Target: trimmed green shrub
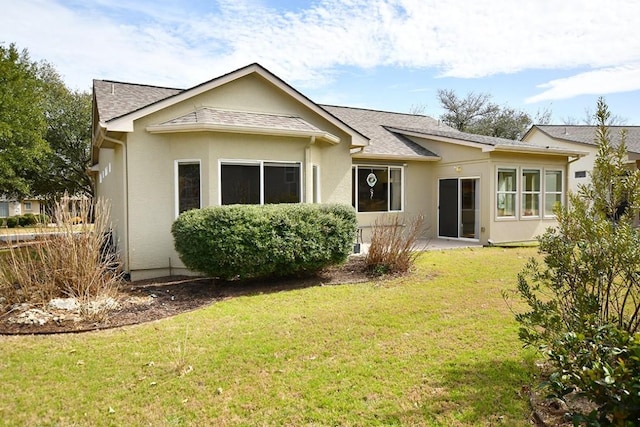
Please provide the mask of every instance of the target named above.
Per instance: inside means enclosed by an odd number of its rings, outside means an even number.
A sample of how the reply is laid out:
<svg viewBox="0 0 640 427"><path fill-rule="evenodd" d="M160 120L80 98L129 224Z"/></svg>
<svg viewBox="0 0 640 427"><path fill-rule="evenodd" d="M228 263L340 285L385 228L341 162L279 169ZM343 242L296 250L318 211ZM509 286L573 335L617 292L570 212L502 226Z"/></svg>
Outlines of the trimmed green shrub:
<svg viewBox="0 0 640 427"><path fill-rule="evenodd" d="M188 211L181 214L172 226L175 247L185 265L190 269L204 273L210 276L225 279L256 277L285 276L313 272L327 266L344 262L352 250L357 225L354 208L345 205L275 204L271 205L242 205L220 206Z"/></svg>
<svg viewBox="0 0 640 427"><path fill-rule="evenodd" d="M31 213L27 213L19 217L19 224L24 227L36 225L38 223L38 219L35 215Z"/></svg>
<svg viewBox="0 0 640 427"><path fill-rule="evenodd" d="M19 224L19 218L15 216L14 217L10 217L6 218L6 223L8 228L14 228L18 226Z"/></svg>

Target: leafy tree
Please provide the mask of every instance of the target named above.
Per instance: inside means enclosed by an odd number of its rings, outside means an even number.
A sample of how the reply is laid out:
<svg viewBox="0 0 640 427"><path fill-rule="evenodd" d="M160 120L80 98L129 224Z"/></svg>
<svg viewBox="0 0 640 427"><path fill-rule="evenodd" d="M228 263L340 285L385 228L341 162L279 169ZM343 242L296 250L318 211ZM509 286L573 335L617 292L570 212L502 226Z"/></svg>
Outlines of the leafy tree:
<svg viewBox="0 0 640 427"><path fill-rule="evenodd" d="M30 179L35 173L38 163L49 150L44 138L46 127L46 121L42 109L43 89L38 78L38 65L31 61L26 50L20 52L13 43L7 47L0 44L0 195L18 197L28 195L30 191Z"/></svg>
<svg viewBox="0 0 640 427"><path fill-rule="evenodd" d="M91 124L91 96L88 92L72 91L65 86L56 70L48 64L42 64L40 71L40 79L45 88L44 112L46 117L47 127L45 138L51 149L41 160L39 164L40 173L33 178L32 189L35 194L51 199L58 199L65 193L72 195L83 194L93 196L93 182L87 172L90 162Z"/></svg>
<svg viewBox="0 0 640 427"><path fill-rule="evenodd" d="M446 111L440 118L448 125L460 131L468 132L478 120L489 116L498 113L500 109L499 106L490 102L491 95L484 93L477 93L471 92L467 94L466 98L459 98L454 90L439 89L437 92L438 99L441 105Z"/></svg>
<svg viewBox="0 0 640 427"><path fill-rule="evenodd" d="M29 195L54 199L65 193L73 195L82 194L93 195L93 183L86 171L90 161L91 119L91 101L89 93L72 91L66 87L57 71L47 62L36 63L30 60L27 50L20 51L12 44L8 47L0 46L0 195L19 198Z"/></svg>
<svg viewBox="0 0 640 427"><path fill-rule="evenodd" d="M516 319L520 324L520 338L525 344L542 346L551 363L553 371L548 382L553 393L561 397L572 390L579 390L598 405L598 411L588 414L576 414L574 421L598 425L637 425L640 420L640 245L640 235L633 224L640 211L640 171L627 168L625 134L621 134L621 145L613 147L607 123L611 116L603 100L599 98L596 116L598 149L590 184L580 186L577 193L571 194L569 206L556 208L558 227L548 229L539 239L544 265L532 258L518 277L517 292L530 311L517 314Z"/></svg>
<svg viewBox="0 0 640 427"><path fill-rule="evenodd" d="M465 98L461 98L452 90L445 90L439 89L437 94L441 107L447 111L439 117L444 123L458 130L471 133L510 139L517 139L526 132L533 122L532 118L529 113L506 106L502 107L492 102L490 94L469 92ZM551 114L547 109L537 113L535 119L537 124L546 124L550 122Z"/></svg>

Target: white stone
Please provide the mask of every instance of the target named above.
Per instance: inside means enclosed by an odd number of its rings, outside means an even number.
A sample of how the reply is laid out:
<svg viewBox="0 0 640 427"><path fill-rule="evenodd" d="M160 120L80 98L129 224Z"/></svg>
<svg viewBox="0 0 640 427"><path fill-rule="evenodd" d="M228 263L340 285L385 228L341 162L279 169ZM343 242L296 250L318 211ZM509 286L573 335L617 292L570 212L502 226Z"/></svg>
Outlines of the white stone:
<svg viewBox="0 0 640 427"><path fill-rule="evenodd" d="M49 307L56 309L70 311L74 311L79 309L80 305L76 298L58 298L52 299L49 303Z"/></svg>

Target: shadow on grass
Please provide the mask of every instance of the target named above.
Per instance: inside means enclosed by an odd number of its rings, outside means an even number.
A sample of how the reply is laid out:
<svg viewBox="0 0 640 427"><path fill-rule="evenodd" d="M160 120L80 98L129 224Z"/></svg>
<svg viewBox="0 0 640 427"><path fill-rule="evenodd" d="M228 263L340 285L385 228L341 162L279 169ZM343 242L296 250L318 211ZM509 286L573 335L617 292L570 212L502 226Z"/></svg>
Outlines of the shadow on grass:
<svg viewBox="0 0 640 427"><path fill-rule="evenodd" d="M414 403L414 407L405 411L387 415L384 422L390 425L400 424L404 425L417 423L431 425L449 425L453 424L472 425L530 425L530 406L525 390L532 381L533 363L526 361L519 362L508 360L486 360L488 361L452 363L442 369L443 375L440 381L428 382L421 387L420 401Z"/></svg>

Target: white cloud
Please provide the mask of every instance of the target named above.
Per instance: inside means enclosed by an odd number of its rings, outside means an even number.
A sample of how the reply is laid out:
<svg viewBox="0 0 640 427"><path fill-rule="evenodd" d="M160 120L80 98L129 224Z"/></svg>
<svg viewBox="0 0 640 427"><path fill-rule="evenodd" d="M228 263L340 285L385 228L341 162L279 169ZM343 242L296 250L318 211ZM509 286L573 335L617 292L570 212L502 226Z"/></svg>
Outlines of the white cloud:
<svg viewBox="0 0 640 427"><path fill-rule="evenodd" d="M553 80L537 86L545 91L544 92L526 99L525 103L532 103L551 100L566 99L585 94L600 95L640 90L640 63L623 66L606 68L582 73L566 78Z"/></svg>
<svg viewBox="0 0 640 427"><path fill-rule="evenodd" d="M532 69L597 69L592 72L548 83L542 94L529 98L530 102L585 92L602 74L617 82L619 88L636 88L631 80L639 81L636 71L640 62L640 40L631 17L640 15L640 2L633 0L611 0L606 5L594 0L474 0L319 0L295 11L278 10L267 0L219 0L214 3L192 2L189 8L180 8L171 2L155 1L117 2L101 0L68 3L41 0L23 1L0 0L5 3L0 20L0 41L28 48L32 55L52 62L71 86L89 87L91 78L107 78L186 87L252 62L259 62L286 80L302 87L322 86L335 77L343 66L366 68L381 66L437 69L442 76L472 78Z"/></svg>

